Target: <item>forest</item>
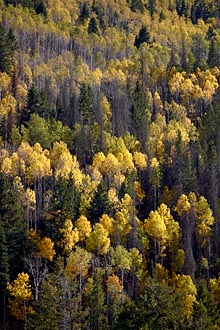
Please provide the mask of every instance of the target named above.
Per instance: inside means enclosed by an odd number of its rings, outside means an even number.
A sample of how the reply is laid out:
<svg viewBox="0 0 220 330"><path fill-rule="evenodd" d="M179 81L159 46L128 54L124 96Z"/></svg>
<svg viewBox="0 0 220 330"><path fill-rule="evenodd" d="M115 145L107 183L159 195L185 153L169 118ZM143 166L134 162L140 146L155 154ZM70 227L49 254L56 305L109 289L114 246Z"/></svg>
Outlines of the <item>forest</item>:
<svg viewBox="0 0 220 330"><path fill-rule="evenodd" d="M211 330L220 330L220 81L220 4L217 0L0 0L0 330Z"/></svg>

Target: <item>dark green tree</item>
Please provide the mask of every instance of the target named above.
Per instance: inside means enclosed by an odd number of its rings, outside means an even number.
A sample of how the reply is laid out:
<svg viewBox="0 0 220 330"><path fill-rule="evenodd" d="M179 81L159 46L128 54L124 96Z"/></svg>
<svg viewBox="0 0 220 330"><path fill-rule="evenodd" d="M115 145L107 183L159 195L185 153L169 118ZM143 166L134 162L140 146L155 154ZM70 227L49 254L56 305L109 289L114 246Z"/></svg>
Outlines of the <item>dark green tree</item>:
<svg viewBox="0 0 220 330"><path fill-rule="evenodd" d="M47 15L46 7L44 1L40 0L38 0L34 2L34 5L36 14L40 14L44 16L45 18Z"/></svg>
<svg viewBox="0 0 220 330"><path fill-rule="evenodd" d="M209 50L208 54L207 63L208 64L210 68L212 68L216 66L218 67L220 63L219 48L219 44L216 40L215 38L212 38L210 42Z"/></svg>
<svg viewBox="0 0 220 330"><path fill-rule="evenodd" d="M83 125L90 125L94 122L95 118L94 109L94 94L92 89L91 86L85 83L83 83L80 88L80 91L78 103L79 112L81 115L81 121Z"/></svg>
<svg viewBox="0 0 220 330"><path fill-rule="evenodd" d="M25 240L25 223L24 218L23 209L21 205L21 200L19 194L14 190L12 186L4 176L3 174L0 174L0 217L3 229L4 229L8 250L8 260L10 277L13 278L20 272L23 270L23 260Z"/></svg>
<svg viewBox="0 0 220 330"><path fill-rule="evenodd" d="M150 35L148 31L146 26L144 25L140 28L139 35L135 37L134 47L139 48L141 44L145 42L146 43L150 43Z"/></svg>
<svg viewBox="0 0 220 330"><path fill-rule="evenodd" d="M104 286L103 288L104 280L103 276L104 274L104 269L100 268L98 268L94 270L93 281L90 290L88 299L89 311L89 320L90 328L96 330L108 330L107 319L106 306L105 301Z"/></svg>
<svg viewBox="0 0 220 330"><path fill-rule="evenodd" d="M108 193L107 186L104 181L101 181L95 193L92 201L90 205L90 207L88 211L88 219L92 222L90 223L94 224L98 222L100 217L104 214L110 214L111 210L111 204L108 197Z"/></svg>
<svg viewBox="0 0 220 330"><path fill-rule="evenodd" d="M90 21L89 22L88 29L88 33L91 34L91 33L98 34L99 30L98 28L98 24L96 19L95 17L91 17Z"/></svg>
<svg viewBox="0 0 220 330"><path fill-rule="evenodd" d="M149 0L148 9L152 18L153 14L154 15L156 7L156 0Z"/></svg>
<svg viewBox="0 0 220 330"><path fill-rule="evenodd" d="M132 0L131 3L130 7L133 12L136 12L138 10L142 13L144 12L144 8L145 8L143 3L142 0Z"/></svg>
<svg viewBox="0 0 220 330"><path fill-rule="evenodd" d="M14 56L18 46L17 47L17 42L11 29L10 28L8 33L5 32L4 28L1 24L0 27L0 70L1 72L5 72L9 74L11 74L14 61Z"/></svg>
<svg viewBox="0 0 220 330"><path fill-rule="evenodd" d="M6 326L6 302L7 296L6 298L7 292L7 285L9 282L9 271L8 258L7 245L4 228L3 227L1 219L0 221L0 328L4 329Z"/></svg>
<svg viewBox="0 0 220 330"><path fill-rule="evenodd" d="M148 132L150 120L150 113L148 109L147 110L148 104L148 102L146 93L141 85L142 84L138 81L132 94L132 98L133 104L131 108L132 127L131 128L132 131L140 142L141 146L141 150L144 151L146 150L146 143Z"/></svg>
<svg viewBox="0 0 220 330"><path fill-rule="evenodd" d="M73 178L69 177L71 178L67 179L60 177L54 181L53 188L53 195L51 203L49 209L49 217L44 218L44 229L47 235L55 242L60 240L62 236L58 228L62 228L66 220L69 219L74 222L78 218L79 214L80 195L76 186L74 182Z"/></svg>
<svg viewBox="0 0 220 330"><path fill-rule="evenodd" d="M90 17L90 9L87 3L83 3L82 9L81 9L79 17L79 21L82 23L87 19Z"/></svg>

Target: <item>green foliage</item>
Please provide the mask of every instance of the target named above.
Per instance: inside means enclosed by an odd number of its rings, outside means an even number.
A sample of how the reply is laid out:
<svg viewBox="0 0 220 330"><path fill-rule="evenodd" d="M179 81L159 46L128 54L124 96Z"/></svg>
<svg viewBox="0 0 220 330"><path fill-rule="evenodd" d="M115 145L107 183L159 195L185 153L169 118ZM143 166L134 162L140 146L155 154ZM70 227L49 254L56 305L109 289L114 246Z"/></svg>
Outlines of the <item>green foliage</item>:
<svg viewBox="0 0 220 330"><path fill-rule="evenodd" d="M143 25L140 30L138 36L135 37L134 47L139 48L142 43L149 43L150 41L150 35L148 31L146 26L144 25Z"/></svg>
<svg viewBox="0 0 220 330"><path fill-rule="evenodd" d="M90 34L92 33L97 34L98 32L98 26L97 21L95 17L91 17L90 21L89 22L88 29L88 33Z"/></svg>
<svg viewBox="0 0 220 330"><path fill-rule="evenodd" d="M14 62L14 54L18 47L17 42L13 33L11 29L9 29L8 34L5 30L2 24L0 26L0 70L1 72L5 72L11 75Z"/></svg>
<svg viewBox="0 0 220 330"><path fill-rule="evenodd" d="M112 209L111 203L110 203L108 195L107 187L104 181L101 181L101 182L98 186L90 205L88 212L88 217L90 220L92 224L93 224L97 223L103 214L110 214Z"/></svg>
<svg viewBox="0 0 220 330"><path fill-rule="evenodd" d="M153 329L218 329L220 325L219 309L220 289L219 271L220 235L219 167L220 162L219 53L219 0L166 0L126 0L102 2L23 0L0 0L0 250L0 329L38 329L93 330ZM13 297L9 302L6 287L8 282ZM32 307L32 295L36 301Z"/></svg>

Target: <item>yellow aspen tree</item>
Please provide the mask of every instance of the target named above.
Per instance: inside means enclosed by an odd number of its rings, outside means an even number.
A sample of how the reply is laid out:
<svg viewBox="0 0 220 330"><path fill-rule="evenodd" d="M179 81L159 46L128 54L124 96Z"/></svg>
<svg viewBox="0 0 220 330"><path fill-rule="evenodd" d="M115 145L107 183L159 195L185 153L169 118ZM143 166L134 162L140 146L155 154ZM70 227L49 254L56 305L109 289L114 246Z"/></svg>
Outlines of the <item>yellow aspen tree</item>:
<svg viewBox="0 0 220 330"><path fill-rule="evenodd" d="M13 299L10 299L10 312L16 319L24 321L26 323L28 315L34 314L34 311L32 306L31 305L33 298L31 287L29 279L29 275L27 273L21 272L23 273L19 273L17 277L13 282L8 285L8 289Z"/></svg>
<svg viewBox="0 0 220 330"><path fill-rule="evenodd" d="M123 209L121 211L117 211L114 216L115 223L114 221L113 241L117 244L119 244L123 242L127 239L127 236L130 232L132 228L131 227L130 222L130 218L127 210Z"/></svg>
<svg viewBox="0 0 220 330"><path fill-rule="evenodd" d="M101 218L99 219L99 223L102 224L102 225L108 232L110 236L111 238L114 231L114 227L115 221L113 218L106 214L103 214Z"/></svg>
<svg viewBox="0 0 220 330"><path fill-rule="evenodd" d="M89 251L93 251L99 255L100 254L106 254L108 251L110 247L110 240L108 231L105 229L101 223L97 223L93 226L93 230L90 235L87 239L86 242L87 248Z"/></svg>
<svg viewBox="0 0 220 330"><path fill-rule="evenodd" d="M157 210L159 214L163 219L164 222L166 226L167 236L167 244L170 248L171 252L176 253L176 252L178 249L180 241L180 238L181 230L178 222L174 220L173 216L171 215L170 210L163 202L157 209Z"/></svg>
<svg viewBox="0 0 220 330"><path fill-rule="evenodd" d="M42 259L48 259L46 260L52 261L56 253L54 249L54 242L52 242L50 238L46 237L43 237L40 241L38 247L40 257L44 258Z"/></svg>
<svg viewBox="0 0 220 330"><path fill-rule="evenodd" d="M148 218L144 222L144 229L145 233L151 237L153 239L154 243L155 263L160 255L161 256L165 249L168 236L166 225L162 216L159 214L157 210L155 211L151 211Z"/></svg>
<svg viewBox="0 0 220 330"><path fill-rule="evenodd" d="M168 284L169 282L169 273L167 269L159 263L158 262L155 266L154 271L154 276L157 280L158 281L161 283L163 283Z"/></svg>
<svg viewBox="0 0 220 330"><path fill-rule="evenodd" d="M185 319L189 320L192 315L196 301L197 289L190 276L188 275L182 274L184 275L177 274L173 274L173 276L171 280L171 283L175 285L176 292L182 296L184 304L183 307L183 320Z"/></svg>
<svg viewBox="0 0 220 330"><path fill-rule="evenodd" d="M135 151L133 154L133 161L135 165L138 169L143 170L147 168L147 155L141 152Z"/></svg>
<svg viewBox="0 0 220 330"><path fill-rule="evenodd" d="M204 247L209 241L212 231L212 226L214 222L214 218L212 214L212 211L205 197L201 195L196 203L195 211L196 213L196 233L198 237L198 239L201 243L201 246Z"/></svg>
<svg viewBox="0 0 220 330"><path fill-rule="evenodd" d="M39 295L39 289L42 282L45 278L47 274L48 270L47 265L48 261L52 261L55 255L54 244L49 237L45 237L41 238L38 232L37 232L32 229L28 232L29 255L25 258L25 262L29 270L29 271L33 278L33 283L35 294L35 300L38 301Z"/></svg>
<svg viewBox="0 0 220 330"><path fill-rule="evenodd" d="M63 247L65 253L70 253L74 247L75 245L79 240L79 232L77 228L73 228L73 224L71 220L69 219L67 219L64 224L63 228L61 228L59 229L61 233L63 236L63 238L61 242L61 246Z"/></svg>
<svg viewBox="0 0 220 330"><path fill-rule="evenodd" d="M141 202L145 196L146 196L144 191L141 186L140 182L136 181L134 183L134 190L139 203L141 203Z"/></svg>
<svg viewBox="0 0 220 330"><path fill-rule="evenodd" d="M84 241L90 234L92 230L92 227L90 222L85 216L81 215L77 221L76 220L75 226L78 232L79 241Z"/></svg>
<svg viewBox="0 0 220 330"><path fill-rule="evenodd" d="M107 131L111 131L111 125L110 121L112 114L111 108L110 104L107 99L106 96L102 95L101 100L102 113L103 129Z"/></svg>
<svg viewBox="0 0 220 330"><path fill-rule="evenodd" d="M115 249L111 248L110 254L111 256L111 263L113 267L114 270L118 272L119 275L122 283L122 286L124 286L124 277L125 271L129 271L131 269L132 263L131 255L128 250L121 245L117 245Z"/></svg>
<svg viewBox="0 0 220 330"><path fill-rule="evenodd" d="M90 262L92 257L91 253L82 248L78 246L70 253L70 254L67 259L65 270L69 277L74 278L79 275L80 275L81 278L86 276L88 272L90 266Z"/></svg>
<svg viewBox="0 0 220 330"><path fill-rule="evenodd" d="M161 173L160 164L158 160L155 157L151 159L150 166L150 182L154 188L154 209L156 209L157 204L158 192L159 186L160 188L161 178L162 174Z"/></svg>

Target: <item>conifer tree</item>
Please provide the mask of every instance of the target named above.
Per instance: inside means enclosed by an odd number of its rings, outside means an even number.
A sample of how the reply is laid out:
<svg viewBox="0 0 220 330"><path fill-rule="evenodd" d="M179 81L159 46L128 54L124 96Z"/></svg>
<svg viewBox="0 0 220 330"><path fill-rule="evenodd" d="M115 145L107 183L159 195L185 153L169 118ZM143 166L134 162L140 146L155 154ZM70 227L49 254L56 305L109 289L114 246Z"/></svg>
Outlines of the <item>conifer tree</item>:
<svg viewBox="0 0 220 330"><path fill-rule="evenodd" d="M11 29L10 29L8 33L6 33L2 25L0 25L0 70L1 72L5 72L11 75L14 58L14 55L17 48L17 43Z"/></svg>
<svg viewBox="0 0 220 330"><path fill-rule="evenodd" d="M134 47L139 48L141 44L145 42L146 43L150 43L150 35L148 31L146 26L144 25L143 25L140 30L138 36L135 37Z"/></svg>

